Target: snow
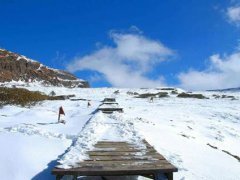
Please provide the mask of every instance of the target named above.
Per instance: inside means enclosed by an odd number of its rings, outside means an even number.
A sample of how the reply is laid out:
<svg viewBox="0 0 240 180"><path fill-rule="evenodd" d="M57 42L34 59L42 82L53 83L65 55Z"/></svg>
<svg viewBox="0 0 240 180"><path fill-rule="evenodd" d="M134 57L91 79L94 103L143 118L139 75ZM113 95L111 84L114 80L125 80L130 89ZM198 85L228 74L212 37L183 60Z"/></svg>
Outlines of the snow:
<svg viewBox="0 0 240 180"><path fill-rule="evenodd" d="M64 71L52 68L47 67L50 69L54 71L57 71L59 74L66 75L67 73ZM77 79L75 80L70 80L73 81L80 81L84 82L85 80L78 78L74 76L73 77ZM71 81L69 80L63 79L58 77L59 80L64 81ZM69 75L70 74L68 74L68 75Z"/></svg>
<svg viewBox="0 0 240 180"><path fill-rule="evenodd" d="M22 180L26 179L54 179L54 177L50 176L50 168L54 167L56 163L53 161L66 151L64 150L72 143L69 141L63 141L59 139L48 139L38 136L26 136L22 134L12 133L1 133L0 138L1 149L0 158L0 177L5 180L16 179Z"/></svg>
<svg viewBox="0 0 240 180"><path fill-rule="evenodd" d="M137 147L142 148L143 145L141 143L142 138L138 134L136 130L134 130L133 123L129 122L125 122L124 118L118 113L108 116L102 113L103 112L98 112L89 120L78 135L78 139L74 143L74 145L70 147L70 149L59 161L60 165L58 167L66 169L79 166L78 162L84 160L88 159L86 152L93 149L93 145L97 143L97 141L103 141L101 140L110 141L125 141L136 144Z"/></svg>
<svg viewBox="0 0 240 180"><path fill-rule="evenodd" d="M45 66L42 64L41 63L37 70L40 71L42 68L43 67Z"/></svg>
<svg viewBox="0 0 240 180"><path fill-rule="evenodd" d="M5 106L0 109L0 179L26 180L31 179L54 179L50 172L52 168L56 165L63 168L67 168L79 166L78 162L89 158L85 152L92 149L96 142L101 140L110 141L125 141L133 143L139 148L145 149L140 140L145 139L160 153L168 160L178 168L180 172L174 173L174 179L180 180L187 179L230 179L240 179L240 162L236 159L222 150L227 151L234 155L240 156L240 110L240 93L236 91L232 92L192 92L195 93L200 93L210 99L179 98L165 90L155 89L142 89L90 88L84 89L78 88L50 87L44 87L39 83L32 83L25 87L30 90L36 90L44 92L48 95L52 90L58 95L66 95L75 94L75 99L86 99L91 100L91 106L87 107L87 101L73 101L69 100L59 101L45 101L30 108L26 108L17 106ZM119 105L125 111L122 113L115 112L109 115L95 111L106 97L114 97ZM148 99L136 98L132 95L127 94L128 91L140 93L156 93L160 91L169 93L170 97L162 98L154 98L153 103ZM66 121L66 125L57 123L58 109L62 105L66 115L60 118ZM213 94L223 95L223 94L236 96L237 100L225 99L214 99ZM27 85L19 82L11 82L3 85L10 87L13 85L20 87ZM119 90L119 94L114 94L115 90ZM180 92L185 92L181 89L176 89ZM141 177L137 179L146 179Z"/></svg>
<svg viewBox="0 0 240 180"><path fill-rule="evenodd" d="M29 62L36 63L40 63L38 61L28 58L27 57L23 55L19 55L17 58L17 62L18 61L21 59L23 59Z"/></svg>

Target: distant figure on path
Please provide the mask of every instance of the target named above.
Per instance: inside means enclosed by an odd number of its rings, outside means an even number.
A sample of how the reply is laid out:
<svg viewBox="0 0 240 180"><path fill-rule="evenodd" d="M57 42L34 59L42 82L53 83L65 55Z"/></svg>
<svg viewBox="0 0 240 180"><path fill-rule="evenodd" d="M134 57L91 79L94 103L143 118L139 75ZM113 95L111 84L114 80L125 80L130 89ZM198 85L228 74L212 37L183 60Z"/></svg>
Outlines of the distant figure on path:
<svg viewBox="0 0 240 180"><path fill-rule="evenodd" d="M66 116L65 115L65 113L62 106L59 108L58 121L58 123L63 123L64 124L67 122L65 120L61 120L60 117L62 115Z"/></svg>
<svg viewBox="0 0 240 180"><path fill-rule="evenodd" d="M154 96L150 97L150 102L153 102L153 97Z"/></svg>
<svg viewBox="0 0 240 180"><path fill-rule="evenodd" d="M91 105L90 101L88 101L87 107L90 107Z"/></svg>

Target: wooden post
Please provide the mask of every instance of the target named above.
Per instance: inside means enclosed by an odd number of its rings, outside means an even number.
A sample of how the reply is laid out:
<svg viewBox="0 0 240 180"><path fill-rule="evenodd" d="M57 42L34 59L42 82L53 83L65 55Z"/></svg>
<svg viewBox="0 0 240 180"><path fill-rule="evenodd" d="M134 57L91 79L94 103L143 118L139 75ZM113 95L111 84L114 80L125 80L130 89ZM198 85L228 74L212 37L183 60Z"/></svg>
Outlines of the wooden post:
<svg viewBox="0 0 240 180"><path fill-rule="evenodd" d="M56 180L62 180L60 179L64 176L60 175L56 175Z"/></svg>
<svg viewBox="0 0 240 180"><path fill-rule="evenodd" d="M173 180L173 173L172 172L170 173L166 173L166 176L168 180Z"/></svg>
<svg viewBox="0 0 240 180"><path fill-rule="evenodd" d="M169 173L165 173L165 177L166 176L168 180L173 180L173 173L171 172ZM155 173L154 176L154 180L161 180L162 178L161 174L159 173Z"/></svg>
<svg viewBox="0 0 240 180"><path fill-rule="evenodd" d="M154 180L161 180L162 178L160 174L159 173L155 173L154 176Z"/></svg>

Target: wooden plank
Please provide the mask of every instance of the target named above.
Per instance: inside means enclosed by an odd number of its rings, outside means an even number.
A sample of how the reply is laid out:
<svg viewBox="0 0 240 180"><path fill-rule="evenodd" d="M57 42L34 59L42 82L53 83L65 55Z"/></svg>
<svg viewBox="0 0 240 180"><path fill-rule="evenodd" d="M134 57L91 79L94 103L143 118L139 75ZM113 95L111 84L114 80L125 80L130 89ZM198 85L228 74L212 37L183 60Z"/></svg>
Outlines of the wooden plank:
<svg viewBox="0 0 240 180"><path fill-rule="evenodd" d="M105 99L101 102L116 102L116 99L114 98L103 98Z"/></svg>
<svg viewBox="0 0 240 180"><path fill-rule="evenodd" d="M99 107L98 110L105 111L123 111L123 108L103 108Z"/></svg>
<svg viewBox="0 0 240 180"><path fill-rule="evenodd" d="M93 146L97 147L95 148L102 147L104 148L109 147L126 147L133 148L131 147L137 148L137 146L136 145L124 142L120 142L116 143L110 142L107 143L103 142L99 142Z"/></svg>
<svg viewBox="0 0 240 180"><path fill-rule="evenodd" d="M130 143L129 143L125 141L99 141L95 144L126 144L135 145Z"/></svg>
<svg viewBox="0 0 240 180"><path fill-rule="evenodd" d="M114 112L112 111L102 111L103 113L108 114L112 114Z"/></svg>
<svg viewBox="0 0 240 180"><path fill-rule="evenodd" d="M91 151L87 151L90 152L141 152L141 150L140 149L128 148L101 148L99 149L95 149Z"/></svg>
<svg viewBox="0 0 240 180"><path fill-rule="evenodd" d="M121 106L120 108L118 104L101 104L98 108L98 110L122 110L123 109Z"/></svg>
<svg viewBox="0 0 240 180"><path fill-rule="evenodd" d="M110 151L112 152L108 151L90 151L89 150L88 155L93 156L130 156L128 155L137 156L152 155L156 154L156 153L155 149L154 151L148 151L143 153L141 152L127 152L121 151L123 152L119 151L121 152Z"/></svg>
<svg viewBox="0 0 240 180"><path fill-rule="evenodd" d="M125 165L124 167L119 167L111 165L99 166L95 166L87 167L89 166L76 168L66 169L53 169L52 173L55 174L64 174L64 175L77 173L77 174L86 176L93 175L101 176L104 175L131 175L150 174L154 174L158 172L161 173L176 172L177 170L175 167L170 164L166 164L162 165L160 164L156 164L158 165L141 166L134 166L130 165L130 166Z"/></svg>
<svg viewBox="0 0 240 180"><path fill-rule="evenodd" d="M124 150L128 149L131 150L131 149L140 150L140 151L143 150L147 150L144 148L131 146L129 145L123 146L125 145L117 145L113 146L115 145L110 146L106 145L95 145L95 148L92 150L117 150L115 151L123 149Z"/></svg>
<svg viewBox="0 0 240 180"><path fill-rule="evenodd" d="M58 175L67 175L90 176L103 176L139 175L151 176L152 177L158 173L166 173L167 177L172 180L172 173L177 171L177 168L171 164L150 145L147 141L143 141L143 143L146 147L146 149L137 146L131 143L122 141L118 142L108 141L100 141L95 144L95 149L87 152L90 159L84 160L83 162L79 162L79 168L63 169L59 169L57 168L53 169L52 173Z"/></svg>
<svg viewBox="0 0 240 180"><path fill-rule="evenodd" d="M121 111L117 111L119 110L115 111L108 111L102 110L103 113L108 114L112 114L114 112L123 112Z"/></svg>
<svg viewBox="0 0 240 180"><path fill-rule="evenodd" d="M160 170L169 169L167 170L173 169L173 166L172 166L168 164L152 164L146 165L148 164L134 163L127 163L123 165L113 164L94 164L96 165L90 164L83 165L77 170L83 170L80 168L86 168L91 171L91 170L94 171L102 172L103 171L122 171L129 172L133 171L146 170L146 171L150 169L151 170L157 170L162 169ZM129 170L130 168L131 170L131 171Z"/></svg>
<svg viewBox="0 0 240 180"><path fill-rule="evenodd" d="M114 161L84 161L79 163L80 166L96 166L94 165L101 166L118 166L119 168L126 166L134 165L141 166L149 166L161 164L161 165L166 164L168 165L170 163L164 159L162 160L138 160L138 161L130 159L131 160Z"/></svg>
<svg viewBox="0 0 240 180"><path fill-rule="evenodd" d="M96 147L92 150L90 151L93 152L99 151L103 151L107 152L106 151L110 152L114 151L115 152L146 152L144 151L151 152L155 152L157 151L153 148L146 148L148 149L143 148L139 148L124 146L116 146L118 147L112 146L108 147L104 146L106 147L100 147L102 148Z"/></svg>
<svg viewBox="0 0 240 180"><path fill-rule="evenodd" d="M94 145L95 148L99 148L108 149L113 148L111 149L116 148L114 149L121 148L130 148L141 149L137 147L137 146L122 144L98 144ZM144 148L141 147L142 150Z"/></svg>
<svg viewBox="0 0 240 180"><path fill-rule="evenodd" d="M156 152L156 150L152 148L144 149L137 148L139 149L134 148L120 147L118 148L96 148L93 150L87 152L141 152L139 153L144 152L142 153L147 152Z"/></svg>
<svg viewBox="0 0 240 180"><path fill-rule="evenodd" d="M94 155L96 156L92 155L94 156L88 156L91 158L88 160L103 160L101 161L107 160L105 161L110 160L108 161L114 160L112 161L118 160L133 159L137 160L140 159L157 159L162 160L160 159L165 159L164 157L158 154L154 154L156 155L152 155L146 156L147 155L141 156L131 156L133 155L127 156L108 156L110 155L102 156L98 156ZM87 161L86 159L85 161Z"/></svg>
<svg viewBox="0 0 240 180"><path fill-rule="evenodd" d="M115 165L111 164L104 164L104 166L100 165L97 165L93 166L92 164L89 166L86 165L81 167L68 169L59 169L55 168L53 171L55 172L53 173L68 172L85 172L89 171L98 172L106 171L107 170L111 172L115 171L115 172L119 171L129 172L139 171L137 172L146 171L159 170L157 171L166 170L173 170L174 172L174 167L170 164L153 164L138 166L140 165L134 166L130 163L123 166L118 166L116 163ZM173 172L171 171L167 171L166 173L169 172Z"/></svg>
<svg viewBox="0 0 240 180"><path fill-rule="evenodd" d="M123 147L134 148L138 148L134 145L128 144L103 144L97 143L99 144L95 144L94 147L97 148L113 148L111 147L118 148Z"/></svg>
<svg viewBox="0 0 240 180"><path fill-rule="evenodd" d="M143 156L145 157L126 156L90 156L90 159L83 160L86 161L120 161L129 160L131 159L136 161L143 160L156 160L160 159L160 158L151 156L152 157ZM163 158L161 158L161 159L165 159Z"/></svg>
<svg viewBox="0 0 240 180"><path fill-rule="evenodd" d="M132 156L137 155L136 152L110 152L112 153L106 152L90 152L92 151L88 152L88 155L93 156L123 156L134 155Z"/></svg>
<svg viewBox="0 0 240 180"><path fill-rule="evenodd" d="M109 142L107 143L101 142L94 145L96 148L110 148L115 147L119 148L120 147L124 147L124 148L126 147L138 149L142 149L145 150L141 147L137 146L133 144L128 143L124 143L120 142L116 143ZM146 148L149 149L154 149L152 146L146 145Z"/></svg>
<svg viewBox="0 0 240 180"><path fill-rule="evenodd" d="M95 144L125 144L137 146L134 144L129 142L123 141L99 141ZM148 143L147 144L145 140L143 140L142 143L148 146L149 146L153 147Z"/></svg>
<svg viewBox="0 0 240 180"><path fill-rule="evenodd" d="M104 102L100 105L105 104L114 104L118 105L118 103L116 102Z"/></svg>

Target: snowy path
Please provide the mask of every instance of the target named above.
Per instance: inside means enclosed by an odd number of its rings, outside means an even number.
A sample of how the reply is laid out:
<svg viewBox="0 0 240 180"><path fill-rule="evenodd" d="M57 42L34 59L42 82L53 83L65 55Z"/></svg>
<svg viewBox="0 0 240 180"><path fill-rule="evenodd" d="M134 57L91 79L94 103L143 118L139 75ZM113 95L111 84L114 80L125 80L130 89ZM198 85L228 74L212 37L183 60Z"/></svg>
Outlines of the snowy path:
<svg viewBox="0 0 240 180"><path fill-rule="evenodd" d="M67 94L75 94L77 98L91 99L92 106L87 108L87 101L47 101L30 108L26 108L15 106L5 106L0 109L0 142L1 146L0 151L0 179L26 180L31 179L35 180L50 179L55 179L51 174L51 169L56 165L58 160L68 166L74 166L74 162L83 158L87 158L84 152L89 149L93 148L92 145L99 140L118 140L137 142L141 139L146 139L160 153L175 166L179 168L179 172L174 174L174 179L179 180L191 179L196 180L208 179L213 180L221 179L231 180L240 179L240 161L229 154L240 156L240 110L240 92L224 94L233 95L239 100L221 99L215 99L212 95L216 93L220 95L223 93L217 92L199 92L210 98L205 100L193 99L187 99L177 98L175 94L167 98L156 98L152 104L146 99L136 98L128 92L147 93L155 93L160 91L155 89L119 89L119 95L114 95L114 91L118 90L113 88L89 89L71 89L52 87L27 87L32 90L39 90L48 93L54 90L58 95ZM106 115L101 113L91 114L99 106L101 99L113 95L124 109L124 113L118 113L110 115ZM57 111L60 106L64 106L66 124L57 124ZM77 159L73 157L77 152L81 152ZM17 173L9 173L10 169Z"/></svg>
<svg viewBox="0 0 240 180"><path fill-rule="evenodd" d="M0 129L0 133L19 133L24 135L33 136L37 136L49 139L55 139L66 140L71 141L71 145L65 153L59 157L61 157L59 161L57 161L61 164L57 167L67 168L74 167L81 161L88 158L86 154L87 151L92 150L95 143L102 140L107 141L122 141L129 142L135 144L138 148L144 149L145 145L141 142L143 139L135 129L131 119L125 118L123 114L116 112L112 114L108 115L101 112L96 112L98 113L92 115L88 121L87 120L80 132L76 135L65 134L51 131L47 130L43 128L43 124L38 123L36 124L29 124L23 123L3 128ZM51 124L56 124L55 122Z"/></svg>
<svg viewBox="0 0 240 180"><path fill-rule="evenodd" d="M87 151L92 150L94 145L99 141L124 141L136 144L137 147L142 148L146 148L141 142L143 139L135 129L133 123L129 120L123 117L123 115L117 112L110 115L103 114L102 112L97 112L85 125L82 130L79 134L77 139L69 149L67 153L59 161L60 165L57 167L66 168L76 167L79 162L85 160L89 158L86 154Z"/></svg>

